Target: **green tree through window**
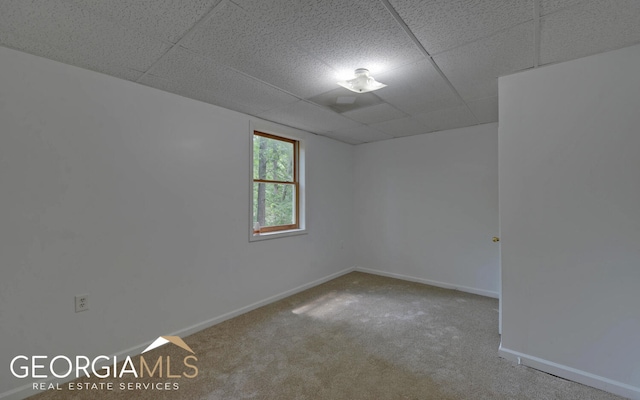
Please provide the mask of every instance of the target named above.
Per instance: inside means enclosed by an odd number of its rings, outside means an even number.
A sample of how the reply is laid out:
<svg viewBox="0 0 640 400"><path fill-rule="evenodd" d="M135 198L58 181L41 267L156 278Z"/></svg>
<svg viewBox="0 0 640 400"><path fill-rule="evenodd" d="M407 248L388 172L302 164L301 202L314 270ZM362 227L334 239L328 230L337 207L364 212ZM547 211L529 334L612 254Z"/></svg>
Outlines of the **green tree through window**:
<svg viewBox="0 0 640 400"><path fill-rule="evenodd" d="M295 229L299 228L298 157L299 145L297 141L255 131L253 138L253 223L259 223L260 232L270 232L284 230Z"/></svg>

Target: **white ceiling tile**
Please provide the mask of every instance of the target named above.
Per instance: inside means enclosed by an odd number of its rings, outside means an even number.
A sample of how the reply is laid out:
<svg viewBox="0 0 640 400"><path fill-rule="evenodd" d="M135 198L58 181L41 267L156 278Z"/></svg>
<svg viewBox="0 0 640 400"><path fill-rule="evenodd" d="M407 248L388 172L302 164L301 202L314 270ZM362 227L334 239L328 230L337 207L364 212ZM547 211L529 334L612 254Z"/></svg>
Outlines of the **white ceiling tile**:
<svg viewBox="0 0 640 400"><path fill-rule="evenodd" d="M339 114L308 102L301 100L288 106L268 111L257 116L273 122L279 123L315 133L325 133L351 127L358 126L359 123L346 118Z"/></svg>
<svg viewBox="0 0 640 400"><path fill-rule="evenodd" d="M138 81L138 83L164 91L218 106L251 115L257 115L265 110L248 104L240 104L233 101L230 97L222 95L216 91L198 87L187 86L182 83L171 81L152 75L146 75Z"/></svg>
<svg viewBox="0 0 640 400"><path fill-rule="evenodd" d="M349 144L356 145L364 143L365 142L356 139L347 137L332 133L326 133L321 135L324 136Z"/></svg>
<svg viewBox="0 0 640 400"><path fill-rule="evenodd" d="M379 97L372 93L355 93L336 84L336 88L327 92L308 98L310 102L329 108L336 112L341 114L350 111L383 103ZM340 103L338 99L353 100L353 102Z"/></svg>
<svg viewBox="0 0 640 400"><path fill-rule="evenodd" d="M2 0L0 4L0 43L6 46L65 62L94 69L101 64L106 64L105 72L129 69L144 72L169 48L169 44L124 27L112 21L101 18L79 7L75 3L62 0L34 1L14 0ZM44 45L52 47L47 50Z"/></svg>
<svg viewBox="0 0 640 400"><path fill-rule="evenodd" d="M492 36L435 56L435 61L456 89L465 100L472 100L497 96L497 77L532 67L533 65L534 43L533 22L527 22Z"/></svg>
<svg viewBox="0 0 640 400"><path fill-rule="evenodd" d="M0 43L8 47L49 59L102 73L123 79L132 81L136 81L143 73L143 72L129 68L111 60L97 60L94 58L87 58L73 49L61 48L35 40L31 38L18 37L10 32L0 32Z"/></svg>
<svg viewBox="0 0 640 400"><path fill-rule="evenodd" d="M640 42L640 0L615 0L615 7L610 0L585 0L581 5L557 12L541 19L541 42L540 59L542 64L561 62L627 46Z"/></svg>
<svg viewBox="0 0 640 400"><path fill-rule="evenodd" d="M349 143L358 144L353 142L364 143L390 139L394 137L384 133L369 126L363 125L355 127L331 132L327 135L340 140L350 140Z"/></svg>
<svg viewBox="0 0 640 400"><path fill-rule="evenodd" d="M373 93L355 93L343 87L336 85L337 87L334 89L316 96L306 99L318 105L330 108L334 111L341 113L371 106L382 103L382 100ZM353 102L340 103L338 99L351 99Z"/></svg>
<svg viewBox="0 0 640 400"><path fill-rule="evenodd" d="M370 125L373 128L394 137L410 136L420 134L427 133L428 129L421 123L410 117L392 120Z"/></svg>
<svg viewBox="0 0 640 400"><path fill-rule="evenodd" d="M550 14L559 10L568 8L584 2L586 0L540 0L540 15L544 16Z"/></svg>
<svg viewBox="0 0 640 400"><path fill-rule="evenodd" d="M424 57L386 9L380 1L360 0L319 0L234 0L237 4L286 36L294 38L297 44L315 57L337 70L354 70L361 67L370 69L373 73L394 68Z"/></svg>
<svg viewBox="0 0 640 400"><path fill-rule="evenodd" d="M163 40L175 43L200 19L221 0L138 0L134 1L128 0L73 0L82 8L123 24Z"/></svg>
<svg viewBox="0 0 640 400"><path fill-rule="evenodd" d="M386 103L382 103L375 105L343 113L343 115L354 120L365 124L369 124L406 117L408 115Z"/></svg>
<svg viewBox="0 0 640 400"><path fill-rule="evenodd" d="M494 97L486 98L472 101L467 103L469 107L478 120L479 123L483 123L498 122L498 97L496 96Z"/></svg>
<svg viewBox="0 0 640 400"><path fill-rule="evenodd" d="M416 115L413 117L417 120L423 123L426 128L426 132L431 132L457 128L478 124L477 120L465 105L452 108L444 109Z"/></svg>
<svg viewBox="0 0 640 400"><path fill-rule="evenodd" d="M179 47L175 47L155 65L150 69L149 73L164 79L175 82L182 86L189 92L194 88L215 93L216 98L226 97L246 107L263 111L288 105L298 100L297 98L219 64Z"/></svg>
<svg viewBox="0 0 640 400"><path fill-rule="evenodd" d="M336 87L336 71L314 58L297 46L292 37L267 25L262 21L253 17L233 3L225 2L216 8L214 15L185 37L181 45L231 67L262 80L303 98L325 92Z"/></svg>
<svg viewBox="0 0 640 400"><path fill-rule="evenodd" d="M264 47L260 39L269 34L272 29L267 25L255 18L233 3L225 1L217 7L212 15L184 38L181 45L195 51L202 52L214 56L219 56L227 58L237 58L239 53L244 56L258 52Z"/></svg>
<svg viewBox="0 0 640 400"><path fill-rule="evenodd" d="M389 0L395 9L421 43L432 55L491 35L501 30L534 19L534 0L497 0L485 1L453 0L433 0L427 1L405 0Z"/></svg>
<svg viewBox="0 0 640 400"><path fill-rule="evenodd" d="M459 105L460 101L458 98L429 61L421 60L378 75L374 78L389 86L375 92L377 96L397 108L409 114L425 112Z"/></svg>

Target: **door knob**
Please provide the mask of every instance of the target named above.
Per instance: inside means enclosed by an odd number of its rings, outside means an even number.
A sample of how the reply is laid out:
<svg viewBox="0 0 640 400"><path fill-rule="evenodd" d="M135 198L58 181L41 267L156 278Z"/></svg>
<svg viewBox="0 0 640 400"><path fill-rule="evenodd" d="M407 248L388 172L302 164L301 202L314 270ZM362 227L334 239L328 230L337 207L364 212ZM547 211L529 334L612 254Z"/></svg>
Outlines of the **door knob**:
<svg viewBox="0 0 640 400"><path fill-rule="evenodd" d="M495 237L495 235L492 239L493 242L499 242L500 240L500 238L499 237Z"/></svg>

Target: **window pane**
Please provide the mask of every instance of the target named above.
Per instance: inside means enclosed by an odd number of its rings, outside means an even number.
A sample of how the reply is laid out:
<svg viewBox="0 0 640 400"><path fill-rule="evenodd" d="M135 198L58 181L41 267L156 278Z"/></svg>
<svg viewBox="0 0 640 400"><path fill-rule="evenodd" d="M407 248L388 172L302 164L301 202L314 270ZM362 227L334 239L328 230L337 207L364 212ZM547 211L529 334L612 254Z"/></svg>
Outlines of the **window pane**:
<svg viewBox="0 0 640 400"><path fill-rule="evenodd" d="M284 225L291 225L296 223L295 218L296 213L295 208L295 185L289 184L254 183L253 190L253 194L254 202L253 206L254 210L254 218L253 223L259 222L261 227L277 226Z"/></svg>
<svg viewBox="0 0 640 400"><path fill-rule="evenodd" d="M293 143L283 141L269 138L257 135L253 135L253 175L254 179L273 180L280 181L293 182L294 178L293 165L294 155L294 147Z"/></svg>

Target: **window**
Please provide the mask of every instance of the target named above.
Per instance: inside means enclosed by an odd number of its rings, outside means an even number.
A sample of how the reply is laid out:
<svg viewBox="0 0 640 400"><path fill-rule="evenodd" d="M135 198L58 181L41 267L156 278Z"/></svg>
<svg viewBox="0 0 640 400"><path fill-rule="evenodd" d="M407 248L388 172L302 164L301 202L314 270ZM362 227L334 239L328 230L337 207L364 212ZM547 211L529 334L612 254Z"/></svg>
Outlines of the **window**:
<svg viewBox="0 0 640 400"><path fill-rule="evenodd" d="M300 197L299 174L299 141L260 132L254 130L253 139L253 218L254 234L300 229Z"/></svg>

